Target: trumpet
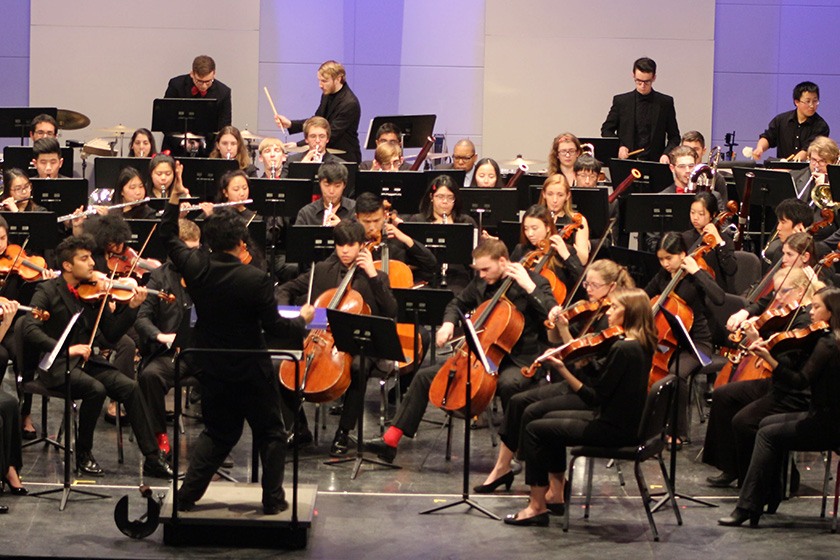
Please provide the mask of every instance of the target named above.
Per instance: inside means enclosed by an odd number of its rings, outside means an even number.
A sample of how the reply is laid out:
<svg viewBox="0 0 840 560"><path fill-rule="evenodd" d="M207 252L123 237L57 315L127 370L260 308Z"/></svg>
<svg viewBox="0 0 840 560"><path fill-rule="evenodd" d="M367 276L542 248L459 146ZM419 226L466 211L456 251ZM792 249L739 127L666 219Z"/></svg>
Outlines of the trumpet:
<svg viewBox="0 0 840 560"><path fill-rule="evenodd" d="M90 206L83 211L57 217L57 222L61 223L79 218L83 216L92 215L98 212L95 206ZM140 200L113 205L107 207L109 211L138 205L148 202L151 198L147 197Z"/></svg>
<svg viewBox="0 0 840 560"><path fill-rule="evenodd" d="M233 201L217 203L212 204L212 208L216 209L217 208L236 206L249 204L254 201L251 199L246 199L241 201ZM201 210L201 206L198 204L194 205L189 205L184 207L179 210L182 212L186 212L198 210Z"/></svg>

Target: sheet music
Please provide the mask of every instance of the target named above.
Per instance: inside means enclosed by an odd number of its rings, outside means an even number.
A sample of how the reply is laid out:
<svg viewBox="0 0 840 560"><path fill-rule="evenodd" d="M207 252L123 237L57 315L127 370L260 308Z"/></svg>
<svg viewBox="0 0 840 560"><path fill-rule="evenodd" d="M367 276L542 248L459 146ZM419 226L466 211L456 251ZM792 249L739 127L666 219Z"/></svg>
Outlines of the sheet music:
<svg viewBox="0 0 840 560"><path fill-rule="evenodd" d="M39 370L48 371L52 366L59 353L62 349L71 331L82 312L82 310L78 310L71 318L54 348L49 354L45 355L39 363Z"/></svg>

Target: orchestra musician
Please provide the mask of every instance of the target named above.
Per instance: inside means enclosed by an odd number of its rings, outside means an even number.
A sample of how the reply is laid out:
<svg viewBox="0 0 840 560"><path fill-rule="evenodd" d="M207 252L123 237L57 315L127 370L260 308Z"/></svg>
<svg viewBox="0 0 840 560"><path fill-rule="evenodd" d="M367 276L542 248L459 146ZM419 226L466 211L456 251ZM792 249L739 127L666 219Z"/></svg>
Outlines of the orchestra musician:
<svg viewBox="0 0 840 560"><path fill-rule="evenodd" d="M400 148L400 157L402 157L402 131L396 124L389 122L385 122L376 130L375 141L376 148L385 143L392 144ZM359 170L369 170L373 169L373 160L364 160L359 165ZM410 170L411 165L403 160L400 164L398 170Z"/></svg>
<svg viewBox="0 0 840 560"><path fill-rule="evenodd" d="M557 305L547 280L510 259L507 249L502 241L494 238L483 239L473 251L473 267L477 274L470 282L447 306L441 327L437 330L436 345L441 347L452 339L460 310L465 313L477 308L481 303L492 298L507 277L514 281L505 296L525 318L523 332L509 354L499 364L496 392L505 409L513 395L536 385L539 380L538 376L528 378L522 375L521 368L529 366L536 357L540 346L540 339L545 337L543 322L547 317L548 311ZM383 461L392 462L396 456L398 443L403 435L414 437L429 400L429 390L438 371L438 366L432 365L418 371L399 407L391 425L382 437L364 442L366 449L377 454Z"/></svg>
<svg viewBox="0 0 840 560"><path fill-rule="evenodd" d="M582 147L579 139L573 134L569 132L562 132L554 138L551 150L548 155L548 176L559 173L563 175L569 185L575 184L575 164L578 158L582 153Z"/></svg>
<svg viewBox="0 0 840 560"><path fill-rule="evenodd" d="M727 232L719 230L713 221L719 212L715 196L709 192L700 192L695 195L691 205L689 216L692 228L681 234L690 251L702 242L703 234L710 234L715 237L716 243L713 250L703 256L703 260L707 263L714 273L715 280L726 292L732 292L735 277L737 273L737 262L734 255L734 245L731 235Z"/></svg>
<svg viewBox="0 0 840 560"><path fill-rule="evenodd" d="M17 398L5 392L0 391L0 492L7 492L13 496L23 496L28 494L27 489L22 485L19 474L23 468L20 411ZM0 323L0 339L5 338L12 326L19 306L16 301L0 297L0 308L3 313ZM7 506L0 505L0 513L8 512Z"/></svg>
<svg viewBox="0 0 840 560"><path fill-rule="evenodd" d="M659 242L656 254L662 268L658 272L644 288L649 297L660 296L675 275L683 271L687 274L676 286L673 292L688 306L693 314L693 323L689 330L689 334L696 347L707 356L712 354L712 335L706 315L707 305L723 305L725 298L725 292L708 273L701 269L694 258L690 255L682 235L676 232L667 232ZM678 358L673 355L669 368L678 378L681 385L679 391L677 436L679 446L688 433L687 397L688 393L687 376L700 365L691 349L681 349L679 357L679 371L674 371Z"/></svg>
<svg viewBox="0 0 840 560"><path fill-rule="evenodd" d="M316 264L312 272L312 302L327 290L337 287L354 264L359 269L354 273L350 287L359 293L370 308L370 315L397 318L397 303L390 289L388 276L375 268L371 252L365 245L366 238L364 225L351 220L343 220L334 228L335 251L325 260ZM346 392L338 426L329 452L332 457L344 457L350 452L349 433L356 425L363 409L367 379L361 380L359 358L354 357L350 384ZM275 294L277 303L281 305L298 305L305 302L309 289L310 273L303 273L295 279L278 287ZM304 427L302 433L309 430Z"/></svg>
<svg viewBox="0 0 840 560"><path fill-rule="evenodd" d="M443 163L435 166L435 169L440 170L452 169L457 170L463 170L466 172L463 186L471 186L473 182L474 166L477 158L477 154L474 143L470 140L466 138L458 141L453 148L452 157L452 163Z"/></svg>
<svg viewBox="0 0 840 560"><path fill-rule="evenodd" d="M479 187L490 188L503 186L501 176L500 168L497 162L491 158L483 158L476 163L472 180L471 187Z"/></svg>
<svg viewBox="0 0 840 560"><path fill-rule="evenodd" d="M758 161L768 148L777 147L777 158L788 158L799 161L806 157L806 148L818 136L830 136L830 130L826 121L816 112L819 105L819 86L809 80L796 85L793 90L793 101L795 109L778 115L771 120L767 128L760 136L756 146L752 151L752 158Z"/></svg>
<svg viewBox="0 0 840 560"><path fill-rule="evenodd" d="M42 179L46 178L51 179L55 179L63 176L59 173L64 161L61 153L61 148L57 138L46 136L35 141L33 145L33 153L34 165L37 173L37 177Z"/></svg>
<svg viewBox="0 0 840 560"><path fill-rule="evenodd" d="M573 168L574 176L573 187L597 187L600 179L603 165L599 160L588 154L582 154L575 160Z"/></svg>
<svg viewBox="0 0 840 560"><path fill-rule="evenodd" d="M501 442L494 467L488 474L483 483L473 488L476 493L491 493L504 484L508 490L515 479L511 464L520 448L522 430L531 420L544 417L547 413L559 410L592 410L575 392L570 392L567 381L553 381L513 395L506 408L499 432ZM601 302L608 298L612 299L621 292L635 287L632 279L624 268L606 258L594 262L587 272L586 280L583 285L589 302ZM564 344L571 342L574 337L562 309L559 305L550 311L549 319L554 321ZM609 320L606 313L608 308L605 304L603 315L593 323L589 332L598 333L609 326ZM578 371L577 376L584 380L590 369ZM577 321L573 327L580 336L580 325Z"/></svg>
<svg viewBox="0 0 840 560"><path fill-rule="evenodd" d="M563 175L559 174L548 175L543 185L540 196L539 204L547 208L554 219L558 230L572 223L573 214L570 188ZM590 246L588 221L582 215L582 226L578 228L573 237L567 241L568 249L557 252L566 267L570 268L575 277L579 276L589 259Z"/></svg>
<svg viewBox="0 0 840 560"><path fill-rule="evenodd" d="M159 451L148 417L147 408L136 382L93 351L90 343L98 313L101 307L101 319L97 336L114 345L134 323L138 308L147 295L144 288L135 289L130 300L113 312L108 305L80 300L78 294L79 285L90 281L95 268L92 252L96 248L93 239L87 235L67 237L57 246L56 253L62 272L61 276L39 283L31 302L32 306L50 312L49 320L43 321L28 313L21 321L24 342L42 354L51 353L74 312L82 310L82 314L72 331L67 343L69 347L71 393L74 399L80 399L78 434L76 440L76 467L82 473L93 476L101 476L105 473L92 454L94 430L106 396L112 397L124 405L138 444L144 456L143 471L148 476L171 478L172 470ZM61 352L49 369L39 371L40 379L48 388L61 391L65 385L66 354Z"/></svg>
<svg viewBox="0 0 840 560"><path fill-rule="evenodd" d="M331 128L329 122L323 117L315 116L308 119L303 123L304 141L309 149L304 152L292 153L285 161L280 174L281 178L286 178L289 174L289 164L293 162L318 163L336 163L344 161L326 149L331 137Z"/></svg>
<svg viewBox="0 0 840 560"><path fill-rule="evenodd" d="M817 451L836 448L840 443L840 383L838 383L836 366L840 357L838 338L840 334L840 290L832 288L820 291L815 296L811 308L812 330L819 321L828 322L828 329L816 331L819 337L806 360L791 365L767 350L767 342L758 339L749 349L767 362L775 378L783 379L790 387L800 390L810 389L811 399L808 411L773 415L764 419L759 426L753 453L735 510L729 516L718 521L723 526L739 526L749 519L751 526L757 526L766 504L768 513L774 513L782 498L781 477L784 459L788 450Z"/></svg>
<svg viewBox="0 0 840 560"><path fill-rule="evenodd" d="M314 225L335 226L342 221L353 218L355 211L355 200L343 196L348 178L348 170L343 164L333 161L328 161L319 166L318 175L321 198L303 207L298 213L295 221L295 225Z"/></svg>
<svg viewBox="0 0 840 560"><path fill-rule="evenodd" d="M809 399L807 392L790 387L783 378L774 376L763 379L736 381L721 385L714 390L703 452L703 462L716 467L721 471L719 475L706 478L711 487L727 487L737 480L743 481L750 461L759 424L762 419L772 414L807 410ZM792 269L780 269L774 276L775 294L773 308L780 309L790 306L786 330L795 330L809 325L812 295L824 286L819 280L814 281L801 267ZM760 336L752 321L743 321L741 327L745 329L745 347L758 340ZM744 357L742 363L747 364L753 357ZM787 354L788 364L795 358Z"/></svg>
<svg viewBox="0 0 840 560"><path fill-rule="evenodd" d="M681 137L680 145L693 148L697 154L697 159L698 163L702 162L707 152L705 137L698 131L692 130L683 134ZM718 205L720 211L724 210L728 195L726 181L723 175L715 173L712 186Z"/></svg>
<svg viewBox="0 0 840 560"><path fill-rule="evenodd" d="M119 174L112 199L112 205L136 202L148 197L146 187L140 174L135 168L129 166L122 169ZM154 219L157 213L147 203L135 204L137 205L122 207L121 214L124 219Z"/></svg>
<svg viewBox="0 0 840 560"><path fill-rule="evenodd" d="M279 178L280 173L287 157L287 153L282 141L276 138L267 137L262 140L258 147L259 158L263 165L264 171L262 177L272 179Z"/></svg>
<svg viewBox="0 0 840 560"><path fill-rule="evenodd" d="M653 90L652 86L656 79L656 62L649 58L640 58L634 61L632 73L636 90L614 96L610 110L601 128L601 137L618 137L620 141L618 158L627 159L630 153L641 150L636 159L668 163L667 153L679 143L680 135L675 113L674 102L672 97Z"/></svg>
<svg viewBox="0 0 840 560"><path fill-rule="evenodd" d="M151 196L157 198L167 198L171 191L172 186L175 180L175 176L177 164L172 156L167 153L158 153L153 155L149 163L149 173L151 181Z"/></svg>
<svg viewBox="0 0 840 560"><path fill-rule="evenodd" d="M333 136L327 138L322 149L328 144L330 148L344 151L347 161L361 162L361 149L358 137L358 129L361 116L360 102L347 83L346 78L346 70L342 64L332 59L321 64L317 73L318 81L322 94L319 106L314 114L315 117L323 117L328 123ZM275 115L275 122L279 127L287 129L291 135L302 131L308 136L304 120L291 120L282 115ZM303 145L302 141L297 145Z"/></svg>
<svg viewBox="0 0 840 560"><path fill-rule="evenodd" d="M47 209L37 204L32 196L32 184L28 175L25 171L17 168L10 168L4 172L3 179L4 190L2 195L0 195L0 210L13 212L24 211L34 211L38 212L45 211Z"/></svg>
<svg viewBox="0 0 840 560"><path fill-rule="evenodd" d="M145 128L139 128L135 130L130 139L128 157L149 157L157 152L156 143L155 139L151 131Z"/></svg>
<svg viewBox="0 0 840 560"><path fill-rule="evenodd" d="M585 383L569 370L563 362L555 357L549 359L552 366L562 377L570 389L591 410L557 410L541 418L536 418L524 425L520 445L520 452L526 463L525 470L526 483L530 486L529 502L525 508L504 518L506 524L518 526L549 526L549 512L560 514L565 512L564 496L566 481L566 447L574 445L621 446L635 443L646 399L648 376L656 346L656 334L650 311L650 301L642 290L632 289L617 293L608 312L610 326L623 326L625 337L611 346L596 378Z"/></svg>
<svg viewBox="0 0 840 560"><path fill-rule="evenodd" d="M30 123L29 138L32 145L38 140L42 138L57 138L58 134L58 123L52 116L42 113L34 117Z"/></svg>
<svg viewBox="0 0 840 560"><path fill-rule="evenodd" d="M806 201L791 198L783 200L776 206L775 211L777 218L776 232L778 237L766 246L764 255L769 262L776 262L781 254L782 246L790 235L800 232L804 232L813 224L814 214ZM816 257L816 253L811 253L811 257Z"/></svg>
<svg viewBox="0 0 840 560"><path fill-rule="evenodd" d="M165 244L174 269L182 275L196 311L195 347L214 349L266 349L263 332L302 340L305 326L314 317L314 309L307 304L301 308L300 317L290 320L279 316L273 294L273 282L268 276L252 267L242 264L241 256L247 237L245 222L235 211L222 209L207 218L201 236L210 251L189 248L178 236L179 198L187 192L177 179L161 221L159 233ZM283 484L286 433L280 409L279 381L268 357L222 357L218 355L201 355L196 358L202 397L202 414L205 427L191 451L189 468L178 496L180 510L190 510L203 495L213 476L241 436L244 420L248 421L263 465L262 502L264 514L275 514L287 508Z"/></svg>
<svg viewBox="0 0 840 560"><path fill-rule="evenodd" d="M216 140L214 148L209 155L209 158L222 159L235 159L239 165L239 169L243 170L247 176L251 176L255 177L257 174L257 168L252 164L247 145L246 145L238 128L229 125L222 128L216 135Z"/></svg>
<svg viewBox="0 0 840 560"><path fill-rule="evenodd" d="M547 207L536 204L528 208L522 216L520 232L520 240L509 256L513 262L518 262L530 252L536 250L544 240L548 240L550 244L552 253L546 266L567 289L571 289L583 271L583 267L577 257L572 257L570 249L563 237L559 234L552 216Z"/></svg>
<svg viewBox="0 0 840 560"><path fill-rule="evenodd" d="M376 147L373 160L369 164L369 169L376 171L401 171L404 165L404 160L401 147L398 143L383 142Z"/></svg>

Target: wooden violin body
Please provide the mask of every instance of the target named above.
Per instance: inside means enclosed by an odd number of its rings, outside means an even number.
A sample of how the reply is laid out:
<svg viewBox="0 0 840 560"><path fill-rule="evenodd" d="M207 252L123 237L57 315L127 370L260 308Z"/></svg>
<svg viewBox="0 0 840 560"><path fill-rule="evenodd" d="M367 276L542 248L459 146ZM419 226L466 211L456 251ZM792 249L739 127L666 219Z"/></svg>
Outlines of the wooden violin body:
<svg viewBox="0 0 840 560"><path fill-rule="evenodd" d="M564 345L546 352L535 360L529 368L522 368L522 374L526 377L533 377L541 363L552 357L560 359L566 363L570 363L601 354L609 350L613 344L624 337L624 329L620 326L612 326L598 333L592 333L574 340Z"/></svg>
<svg viewBox="0 0 840 560"><path fill-rule="evenodd" d="M21 246L12 244L7 246L6 250L0 258L0 274L5 275L13 272L17 274L25 281L29 282L43 280L44 278L44 272L47 270L45 258L39 256L27 255Z"/></svg>

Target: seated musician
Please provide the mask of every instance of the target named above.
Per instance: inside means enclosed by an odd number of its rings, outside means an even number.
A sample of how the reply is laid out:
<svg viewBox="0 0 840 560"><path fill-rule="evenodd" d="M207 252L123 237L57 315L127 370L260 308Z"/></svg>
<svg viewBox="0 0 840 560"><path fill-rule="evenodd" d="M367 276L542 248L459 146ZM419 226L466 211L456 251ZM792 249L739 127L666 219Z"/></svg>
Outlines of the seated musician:
<svg viewBox="0 0 840 560"><path fill-rule="evenodd" d="M573 222L572 199L571 190L563 175L554 174L548 176L543 185L539 200L539 204L547 208L554 219L559 230ZM582 225L568 241L568 251L562 250L558 252L565 265L575 271L578 276L589 259L589 228L587 218L581 215L582 219Z"/></svg>
<svg viewBox="0 0 840 560"><path fill-rule="evenodd" d="M477 228L475 220L468 214L462 212L462 201L459 188L448 175L439 175L433 179L422 198L419 205L419 212L409 217L406 221L411 222L442 223L465 223ZM457 293L466 286L472 276L468 268L460 264L445 264L439 269L417 269L415 277L418 281L425 281L437 287L439 276L442 284Z"/></svg>
<svg viewBox="0 0 840 560"><path fill-rule="evenodd" d="M175 180L177 163L168 153L158 153L153 156L149 163L149 172L151 180L151 196L157 198L165 198L169 196L172 187Z"/></svg>
<svg viewBox="0 0 840 560"><path fill-rule="evenodd" d="M698 163L703 161L706 155L707 149L704 136L698 131L692 130L682 134L680 145L690 147L694 149L698 156ZM723 210L728 199L728 190L724 176L720 174L715 174L712 188L718 203L719 210Z"/></svg>
<svg viewBox="0 0 840 560"><path fill-rule="evenodd" d="M485 188L502 187L503 185L500 168L497 162L491 158L483 158L476 163L472 181L470 187L481 187Z"/></svg>
<svg viewBox="0 0 840 560"><path fill-rule="evenodd" d="M806 201L791 198L782 201L775 207L775 213L777 217L776 238L765 247L764 254L765 259L772 263L776 262L781 255L781 249L788 236L794 233L806 231L813 223L813 212Z"/></svg>
<svg viewBox="0 0 840 560"><path fill-rule="evenodd" d="M285 178L289 176L289 164L294 162L317 163L323 163L340 162L344 160L328 151L326 147L331 137L331 131L329 122L324 117L313 116L306 120L303 125L304 139L308 149L304 152L293 153L286 159L281 170L280 177Z"/></svg>
<svg viewBox="0 0 840 560"><path fill-rule="evenodd" d="M389 122L385 122L376 130L375 142L376 148L384 144L391 144L400 148L400 155L402 155L402 131L396 124ZM359 170L369 170L373 169L374 160L366 160L359 163ZM401 160L398 170L409 170L411 165Z"/></svg>
<svg viewBox="0 0 840 560"><path fill-rule="evenodd" d="M281 169L287 158L286 150L282 141L276 138L264 138L260 143L258 147L259 158L263 165L264 172L261 178L268 178L272 179L279 178Z"/></svg>
<svg viewBox="0 0 840 560"><path fill-rule="evenodd" d="M347 167L337 162L325 162L319 167L318 172L319 185L321 193L321 198L303 207L298 213L295 221L295 225L306 225L335 226L342 221L352 219L355 211L355 201L343 196L348 178Z"/></svg>
<svg viewBox="0 0 840 560"><path fill-rule="evenodd" d="M781 113L772 119L767 128L760 136L756 146L752 152L752 157L758 161L768 148L777 147L777 158L788 158L794 160L803 160L807 155L805 150L812 140L818 136L829 136L830 132L828 124L817 112L820 94L818 85L809 81L805 81L796 85L793 90L793 96L794 110Z"/></svg>
<svg viewBox="0 0 840 560"><path fill-rule="evenodd" d="M573 168L574 174L573 187L597 187L601 176L601 170L603 165L599 160L588 154L583 154L575 160Z"/></svg>
<svg viewBox="0 0 840 560"><path fill-rule="evenodd" d="M529 253L538 249L539 245L547 240L549 244L551 253L545 268L549 270L564 287L560 296L558 289L553 291L558 300L562 300L567 290L571 290L582 272L583 267L576 255L572 256L570 249L563 237L559 234L550 212L543 206L537 204L530 207L525 211L522 217L520 236L520 241L511 253L510 259L515 262L519 262Z"/></svg>
<svg viewBox="0 0 840 560"><path fill-rule="evenodd" d="M463 186L469 186L473 184L474 165L477 159L477 155L474 143L470 140L465 138L458 141L453 148L452 157L452 163L443 163L435 166L435 169L440 170L452 169L466 171L464 182Z"/></svg>
<svg viewBox="0 0 840 560"><path fill-rule="evenodd" d="M727 487L737 480L743 481L751 458L759 423L768 415L807 410L809 399L807 393L790 387L783 379L772 376L760 379L740 380L743 370L748 366L754 367L755 356L744 356L737 368L733 365L733 372L728 383L714 389L703 453L703 462L720 469L720 475L707 477L707 481L711 487ZM766 339L770 334L807 327L810 322L809 314L813 294L824 286L819 280L814 281L801 267L778 270L774 276L775 296L771 309L778 309L783 328L762 328L761 336L755 325L755 319L742 322L745 340L740 344L746 348L762 336ZM786 355L791 365L802 365L796 363L798 356Z"/></svg>
<svg viewBox="0 0 840 560"><path fill-rule="evenodd" d="M714 195L708 192L701 192L696 194L690 208L690 220L692 228L681 233L689 252L701 244L703 234L711 234L715 239L715 245L713 250L705 254L703 258L713 272L716 281L726 292L731 292L737 272L737 262L734 255L734 247L732 238L729 233L718 229L714 221L719 210Z"/></svg>
<svg viewBox="0 0 840 560"><path fill-rule="evenodd" d="M591 410L590 406L583 402L576 394L570 391L565 381L552 379L550 383L515 394L510 400L504 414L504 418L499 430L501 442L495 464L483 483L473 488L476 493L490 493L503 484L509 489L514 477L511 464L520 448L522 430L531 420L544 417L548 412L559 410ZM613 299L621 292L635 287L632 278L624 268L606 258L594 262L587 272L586 280L583 285L589 302L602 302ZM586 322L593 321L587 332L582 331L587 326L576 320L572 326L560 306L553 308L549 314L549 319L554 321L562 343L567 344L577 336L589 333L599 333L609 326L607 314L609 306L605 304L602 309L597 310ZM592 366L596 370L601 365L599 361ZM570 327L575 330L575 335L570 331ZM550 340L553 331L548 331Z"/></svg>
<svg viewBox="0 0 840 560"><path fill-rule="evenodd" d="M550 363L568 385L570 396L574 394L591 410L570 410L556 411L545 417L533 419L522 428L520 452L526 463L525 476L530 489L528 506L514 514L508 515L504 520L506 524L521 526L548 526L550 512L563 513L565 509L564 496L566 481L566 447L577 445L614 446L631 445L637 441L637 434L646 400L648 375L656 345L656 332L650 311L650 300L641 290L634 289L621 292L616 296L608 312L610 326L623 326L625 338L614 343L610 348L596 379L585 382L572 373L560 359L550 358Z"/></svg>
<svg viewBox="0 0 840 560"><path fill-rule="evenodd" d="M400 171L404 164L404 161L401 147L397 144L385 142L377 146L370 169L374 171Z"/></svg>
<svg viewBox="0 0 840 560"><path fill-rule="evenodd" d="M121 170L114 190L114 194L112 200L113 205L136 202L148 197L147 191L140 173L134 167L126 167ZM121 214L124 219L154 219L156 215L155 210L150 207L147 203L143 203L130 206L126 206L121 209Z"/></svg>
<svg viewBox="0 0 840 560"><path fill-rule="evenodd" d="M34 117L30 123L29 138L32 145L38 140L42 138L57 138L58 134L58 123L52 116L45 114L39 114Z"/></svg>
<svg viewBox="0 0 840 560"><path fill-rule="evenodd" d="M253 210L247 207L247 203L243 202L250 198L250 189L248 179L248 175L242 170L227 171L221 178L219 182L220 186L215 198L215 203L243 203L229 205L248 223L254 220L261 220L261 217ZM209 216L213 214L214 210L214 202L203 202L198 204L205 216Z"/></svg>
<svg viewBox="0 0 840 560"><path fill-rule="evenodd" d="M574 167L577 160L582 153L582 146L580 140L573 134L569 132L562 132L554 138L551 150L548 155L548 175L561 174L565 177L567 184L573 185L575 181L575 177L576 173Z"/></svg>
<svg viewBox="0 0 840 560"><path fill-rule="evenodd" d="M78 434L76 440L76 463L78 470L87 475L102 476L104 472L92 454L94 429L105 398L109 396L124 404L138 444L145 458L142 471L148 476L171 478L172 470L158 449L154 434L146 414L146 406L136 381L122 373L92 350L91 341L100 307L102 311L98 334L111 344L116 344L133 324L139 307L146 295L145 288L137 288L129 301L112 312L110 306L78 299L78 286L90 280L95 269L92 253L95 247L93 239L88 236L73 236L62 241L55 249L62 272L61 276L39 284L30 304L51 314L47 322L26 314L21 323L25 343L45 355L53 351L72 314L81 309L82 316L75 326L68 341L70 362L71 392L74 399L80 399ZM62 351L47 371L39 370L40 379L49 389L61 390L65 385L66 356Z"/></svg>
<svg viewBox="0 0 840 560"><path fill-rule="evenodd" d="M686 272L686 276L676 285L673 293L684 301L693 316L693 322L689 330L689 334L697 349L708 357L712 354L712 334L706 317L707 305L723 305L725 298L725 292L708 273L701 269L694 258L688 253L688 249L682 236L676 232L667 232L662 238L657 249L657 256L662 267L644 289L651 298L660 295L676 274ZM679 445L688 434L687 398L688 394L687 376L700 364L691 349L681 349L679 357L673 355L669 365L670 371L678 376L680 387L679 391L677 436ZM675 371L678 360L679 370Z"/></svg>
<svg viewBox="0 0 840 560"><path fill-rule="evenodd" d="M216 135L215 147L209 155L210 158L221 159L235 159L239 165L239 169L245 172L247 176L256 176L257 172L257 168L252 164L247 145L246 145L238 128L229 125L222 128Z"/></svg>
<svg viewBox="0 0 840 560"><path fill-rule="evenodd" d="M800 170L791 172L799 199L810 203L812 190L815 185L828 182L827 171L828 165L833 165L840 160L840 148L835 141L825 136L819 136L810 143L807 150L807 158L809 166Z"/></svg>
<svg viewBox="0 0 840 560"><path fill-rule="evenodd" d="M29 177L26 172L18 168L10 168L4 172L3 179L4 190L2 195L0 195L0 210L5 211L17 212L22 211L46 211L45 208L37 204L32 196L32 184Z"/></svg>
<svg viewBox="0 0 840 560"><path fill-rule="evenodd" d="M139 128L135 130L130 139L128 157L149 157L157 152L156 143L155 139L151 131L145 128Z"/></svg>
<svg viewBox="0 0 840 560"><path fill-rule="evenodd" d="M528 379L522 375L520 368L530 366L539 351L540 339L545 331L543 323L548 313L557 303L552 294L547 280L510 259L504 243L497 239L484 239L473 251L473 267L478 275L448 304L441 326L437 332L436 345L441 347L452 339L455 327L459 320L458 309L465 313L477 308L480 304L491 299L507 277L512 279L513 283L505 296L524 317L524 326L522 334L510 353L499 364L496 393L505 409L513 395L537 384L539 375ZM429 400L429 390L438 371L438 366L431 366L418 371L398 409L392 424L381 438L366 441L366 449L378 454L381 459L390 462L395 458L399 441L403 435L414 437Z"/></svg>
<svg viewBox="0 0 840 560"><path fill-rule="evenodd" d="M784 457L790 450L819 451L837 448L840 442L840 386L837 382L837 364L840 359L838 336L840 332L840 289L828 289L816 293L811 309L811 327L819 337L805 352L805 359L788 364L783 357L776 357L768 349L768 343L760 339L750 346L751 351L768 362L774 378L783 379L788 386L797 390L810 390L811 400L808 410L804 412L771 415L762 421L757 432L755 446L735 510L729 516L718 521L720 525L739 526L749 519L751 526L757 525L766 505L768 514L775 512L782 499L783 491L781 486ZM815 324L821 321L828 322L828 329L817 329Z"/></svg>
<svg viewBox="0 0 840 560"><path fill-rule="evenodd" d="M35 141L33 145L33 158L38 178L56 179L65 177L58 173L63 165L63 159L60 145L57 139L53 137L45 137Z"/></svg>
<svg viewBox="0 0 840 560"><path fill-rule="evenodd" d="M353 277L350 287L359 293L370 308L370 315L395 318L397 314L397 304L390 289L388 276L374 267L372 255L365 245L365 228L356 221L343 220L334 228L335 252L324 261L317 263L311 273L313 279L311 295L313 303L323 293L338 286L351 268L358 267ZM349 433L356 425L363 408L367 380L361 380L358 374L359 360L355 359L349 387L344 396L344 403L337 430L330 449L330 456L339 457L347 455L349 451ZM297 305L310 302L305 301L309 289L310 273L305 273L279 287L274 294L279 305Z"/></svg>
<svg viewBox="0 0 840 560"><path fill-rule="evenodd" d="M165 396L174 384L174 359L177 349L174 345L185 314L191 314L192 301L184 286L181 274L169 260L159 268L151 272L147 287L175 295L175 303L169 303L157 298L147 298L139 308L135 328L139 336L142 365L138 377L138 383L143 394L148 408L148 416L160 450L168 456L171 451L166 428ZM194 222L181 218L178 222L179 238L188 247L195 250L200 244L200 230ZM193 362L184 359L180 372L182 379L194 372Z"/></svg>

